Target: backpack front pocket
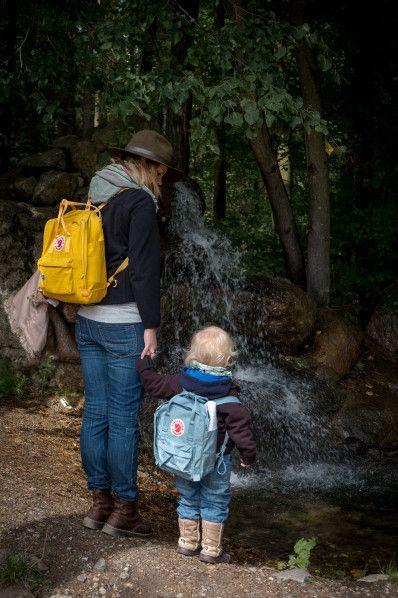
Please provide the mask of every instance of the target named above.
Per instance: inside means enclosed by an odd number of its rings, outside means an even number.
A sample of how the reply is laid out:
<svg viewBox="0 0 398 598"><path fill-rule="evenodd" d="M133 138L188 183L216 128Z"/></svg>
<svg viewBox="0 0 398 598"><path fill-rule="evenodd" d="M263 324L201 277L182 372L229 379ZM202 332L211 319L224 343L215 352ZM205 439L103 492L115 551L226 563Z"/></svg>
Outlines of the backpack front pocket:
<svg viewBox="0 0 398 598"><path fill-rule="evenodd" d="M44 263L39 259L38 266L41 275L40 288L44 295L70 295L73 291L73 273L71 265L71 260L68 260L61 263Z"/></svg>

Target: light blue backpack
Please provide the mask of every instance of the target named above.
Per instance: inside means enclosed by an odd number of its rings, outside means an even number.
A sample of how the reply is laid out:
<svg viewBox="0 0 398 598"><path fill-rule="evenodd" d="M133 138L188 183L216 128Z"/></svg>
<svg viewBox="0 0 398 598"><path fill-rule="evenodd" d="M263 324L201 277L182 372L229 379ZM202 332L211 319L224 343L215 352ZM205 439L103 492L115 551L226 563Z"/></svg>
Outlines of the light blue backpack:
<svg viewBox="0 0 398 598"><path fill-rule="evenodd" d="M223 458L229 434L225 434L225 440L217 454L217 423L215 405L230 403L241 403L236 397L230 396L209 401L208 399L187 391L183 391L158 407L154 415L154 453L156 465L166 471L192 481L199 481L212 471L217 465L220 474L225 466ZM215 407L211 411L210 407Z"/></svg>

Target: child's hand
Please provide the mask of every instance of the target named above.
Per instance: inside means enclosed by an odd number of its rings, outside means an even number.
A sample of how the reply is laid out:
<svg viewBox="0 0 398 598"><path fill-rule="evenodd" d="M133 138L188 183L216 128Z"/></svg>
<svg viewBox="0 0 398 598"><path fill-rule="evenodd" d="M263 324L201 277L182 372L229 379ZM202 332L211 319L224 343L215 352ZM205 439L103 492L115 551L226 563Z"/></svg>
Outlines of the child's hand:
<svg viewBox="0 0 398 598"><path fill-rule="evenodd" d="M246 464L241 461L240 464L241 467L246 468L250 468L253 467L249 464Z"/></svg>

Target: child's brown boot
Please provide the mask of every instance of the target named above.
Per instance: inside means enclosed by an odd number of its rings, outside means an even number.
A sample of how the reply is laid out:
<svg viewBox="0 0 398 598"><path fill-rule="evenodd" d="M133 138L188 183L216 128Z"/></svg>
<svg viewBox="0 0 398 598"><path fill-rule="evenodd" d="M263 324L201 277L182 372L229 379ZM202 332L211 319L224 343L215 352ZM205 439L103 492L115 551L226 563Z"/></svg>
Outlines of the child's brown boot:
<svg viewBox="0 0 398 598"><path fill-rule="evenodd" d="M186 556L193 556L199 554L200 550L200 520L191 520L178 518L180 534L178 545L177 552Z"/></svg>
<svg viewBox="0 0 398 598"><path fill-rule="evenodd" d="M202 520L202 549L200 553L200 560L207 563L230 563L230 556L224 552L221 545L224 526L224 523L219 523L209 522Z"/></svg>

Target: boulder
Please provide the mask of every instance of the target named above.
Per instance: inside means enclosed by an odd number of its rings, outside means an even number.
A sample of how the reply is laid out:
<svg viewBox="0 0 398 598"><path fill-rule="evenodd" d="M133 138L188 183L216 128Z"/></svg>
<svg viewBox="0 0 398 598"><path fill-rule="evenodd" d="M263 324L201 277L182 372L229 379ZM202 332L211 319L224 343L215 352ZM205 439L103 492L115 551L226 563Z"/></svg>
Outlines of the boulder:
<svg viewBox="0 0 398 598"><path fill-rule="evenodd" d="M53 148L46 151L31 155L26 157L20 161L19 166L21 168L25 171L36 173L37 172L44 172L48 170L63 170L67 168L66 159L64 151L60 148Z"/></svg>
<svg viewBox="0 0 398 598"><path fill-rule="evenodd" d="M67 151L70 152L71 148L79 141L79 137L75 135L65 135L54 140L51 145L55 148L59 148Z"/></svg>
<svg viewBox="0 0 398 598"><path fill-rule="evenodd" d="M14 185L14 189L17 197L22 199L29 200L33 197L37 183L38 182L36 178L32 176L22 176L15 181Z"/></svg>
<svg viewBox="0 0 398 598"><path fill-rule="evenodd" d="M309 361L314 367L314 371L317 376L322 379L339 379L348 373L356 362L358 358L362 335L359 330L350 323L345 320L330 308L322 308L317 311L315 326L315 332L311 346L307 354Z"/></svg>
<svg viewBox="0 0 398 598"><path fill-rule="evenodd" d="M65 198L69 199L73 197L79 185L79 177L76 173L71 173L54 171L50 171L43 174L40 178L35 190L33 198L33 203L36 205L53 206L58 203L61 199Z"/></svg>
<svg viewBox="0 0 398 598"><path fill-rule="evenodd" d="M74 168L81 173L85 180L88 181L99 167L98 162L100 150L97 144L88 140L80 140L70 148L71 158Z"/></svg>
<svg viewBox="0 0 398 598"><path fill-rule="evenodd" d="M394 362L398 362L398 281L388 288L374 312L367 327L365 341L370 350L379 354L383 357Z"/></svg>
<svg viewBox="0 0 398 598"><path fill-rule="evenodd" d="M349 394L342 403L340 408L333 419L332 424L336 434L354 453L361 454L374 447L383 451L395 451L398 447L398 403L393 393L385 393L376 397L371 398L365 394Z"/></svg>
<svg viewBox="0 0 398 598"><path fill-rule="evenodd" d="M24 176L22 169L15 169L0 176L0 199L8 200L16 198L15 183Z"/></svg>
<svg viewBox="0 0 398 598"><path fill-rule="evenodd" d="M255 348L257 339L260 346L264 341L283 354L293 354L305 343L312 333L315 324L316 306L314 301L299 287L284 279L259 276L248 279L244 288L235 298L233 305L233 318L236 323L238 331L252 338Z"/></svg>

